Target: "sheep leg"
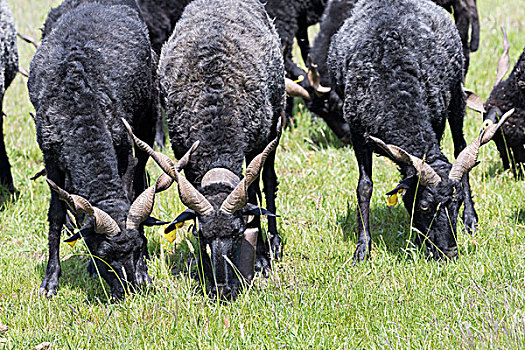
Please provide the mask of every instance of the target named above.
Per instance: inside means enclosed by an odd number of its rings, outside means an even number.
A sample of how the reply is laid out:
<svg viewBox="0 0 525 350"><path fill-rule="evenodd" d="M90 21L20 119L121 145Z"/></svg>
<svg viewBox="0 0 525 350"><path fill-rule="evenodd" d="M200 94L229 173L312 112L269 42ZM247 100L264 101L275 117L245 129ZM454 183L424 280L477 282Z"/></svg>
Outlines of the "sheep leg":
<svg viewBox="0 0 525 350"><path fill-rule="evenodd" d="M255 271L260 271L265 277L269 277L270 265L270 258L268 246L265 244L264 239L262 233L261 225L261 221L259 216L255 216L253 220L246 227L253 228L258 228L258 233L256 249L255 267ZM259 183L259 179L256 179L249 188L249 203L257 205L261 205L262 198L261 197L261 192ZM248 159L246 163L249 163Z"/></svg>
<svg viewBox="0 0 525 350"><path fill-rule="evenodd" d="M268 156L264 164L263 169L262 176L267 209L276 215L276 207L275 203L276 193L278 189L278 182L274 166L275 160L275 149ZM271 253L274 259L279 260L281 255L281 239L278 233L277 228L276 217L272 216L268 216L268 236L270 245Z"/></svg>
<svg viewBox="0 0 525 350"><path fill-rule="evenodd" d="M462 181L462 185L464 189L465 195L465 199L463 215L463 220L467 233L471 234L475 233L478 221L478 217L476 212L474 208L474 203L472 197L471 190L469 182L469 175L468 173L463 176Z"/></svg>
<svg viewBox="0 0 525 350"><path fill-rule="evenodd" d="M309 53L310 47L310 46L307 29L309 28L308 27L305 22L304 24L300 23L299 28L296 34L296 36L297 42L301 52L301 57L306 64Z"/></svg>
<svg viewBox="0 0 525 350"><path fill-rule="evenodd" d="M355 152L359 169L359 179L357 189L358 210L357 211L357 222L358 236L357 247L354 254L354 263L361 261L368 257L371 249L371 237L369 223L370 200L373 192L372 171L372 151L365 149L359 149L355 148ZM359 142L355 144L364 144Z"/></svg>
<svg viewBox="0 0 525 350"><path fill-rule="evenodd" d="M15 191L12 177L10 169L11 167L7 155L4 141L3 126L3 117L4 115L2 111L2 106L3 96L0 96L0 186L5 187L10 194L13 194Z"/></svg>
<svg viewBox="0 0 525 350"><path fill-rule="evenodd" d="M59 249L61 232L66 219L66 206L64 202L60 200L56 192L50 189L51 197L48 214L49 227L48 240L49 256L45 276L40 286L39 293L49 298L56 294L59 286L58 281L61 274L61 267L59 257ZM59 173L58 168L54 163L46 162L47 177L55 182L58 186L63 187L64 185L64 178L63 174Z"/></svg>
<svg viewBox="0 0 525 350"><path fill-rule="evenodd" d="M453 140L455 157L457 158L460 153L467 145L463 133L463 126L465 105L465 101L462 90L459 84L453 92L448 112L449 116L449 123ZM478 217L474 207L469 180L469 176L468 173L463 176L462 181L465 197L464 203L463 220L467 233L471 234L475 233L476 226L478 221Z"/></svg>

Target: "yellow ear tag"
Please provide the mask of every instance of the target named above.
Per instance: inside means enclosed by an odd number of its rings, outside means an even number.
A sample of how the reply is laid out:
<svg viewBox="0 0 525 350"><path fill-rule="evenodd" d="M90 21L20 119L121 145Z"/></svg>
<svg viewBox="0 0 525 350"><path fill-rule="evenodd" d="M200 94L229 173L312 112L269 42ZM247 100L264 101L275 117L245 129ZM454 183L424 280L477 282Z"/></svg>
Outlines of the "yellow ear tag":
<svg viewBox="0 0 525 350"><path fill-rule="evenodd" d="M301 75L295 80L294 81L295 83L299 83L303 81L304 80L304 76L302 75Z"/></svg>
<svg viewBox="0 0 525 350"><path fill-rule="evenodd" d="M78 240L77 238L77 240L66 242L65 243L69 245L71 247L73 247L75 245Z"/></svg>
<svg viewBox="0 0 525 350"><path fill-rule="evenodd" d="M399 189L397 192L388 197L387 202L387 206L394 206L398 204L398 195L404 196L403 195L405 194L406 190L407 189Z"/></svg>
<svg viewBox="0 0 525 350"><path fill-rule="evenodd" d="M184 222L180 222L176 224L175 225L176 229L164 234L164 238L170 242L171 243L173 243L177 237L177 229L178 229L184 226ZM164 229L160 228L162 229L159 229L160 232L164 232Z"/></svg>
<svg viewBox="0 0 525 350"><path fill-rule="evenodd" d="M388 197L387 202L387 206L393 206L397 205L398 201L398 193L396 192Z"/></svg>
<svg viewBox="0 0 525 350"><path fill-rule="evenodd" d="M485 129L493 124L492 120L488 119L486 119L483 124L483 129Z"/></svg>

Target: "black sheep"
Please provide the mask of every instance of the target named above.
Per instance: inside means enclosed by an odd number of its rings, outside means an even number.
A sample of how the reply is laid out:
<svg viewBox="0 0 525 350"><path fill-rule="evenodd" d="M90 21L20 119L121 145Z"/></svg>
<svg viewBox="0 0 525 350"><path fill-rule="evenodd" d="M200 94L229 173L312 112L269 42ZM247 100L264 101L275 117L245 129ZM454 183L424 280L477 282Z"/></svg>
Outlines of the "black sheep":
<svg viewBox="0 0 525 350"><path fill-rule="evenodd" d="M141 137L151 144L153 140L153 126L158 114L158 92L152 76L153 64L147 30L136 10L124 5L107 5L91 3L79 6L62 14L52 26L46 25L45 36L32 61L28 86L30 97L36 111L35 119L38 142L43 154L48 180L52 189L48 218L49 222L49 260L40 292L50 296L56 293L61 272L59 256L59 241L66 217L66 202L75 214L90 252L95 256L95 267L110 286L112 295L118 299L124 296L126 284L134 285L146 283L149 279L144 259L147 255L146 239L143 233L142 223L152 209L141 207L143 200L131 205L132 200L145 189L145 165L149 155L139 150L133 158L132 143L121 120L125 119L139 131Z"/></svg>
<svg viewBox="0 0 525 350"><path fill-rule="evenodd" d="M10 194L15 192L10 166L4 142L3 125L3 119L4 115L2 105L5 91L14 79L18 70L18 59L16 33L13 16L9 9L5 0L0 0L0 187L4 187Z"/></svg>
<svg viewBox="0 0 525 350"><path fill-rule="evenodd" d="M476 0L432 0L432 1L445 9L449 12L453 13L455 23L461 39L465 61L464 62L464 74L466 75L468 70L470 59L470 52L476 52L479 46L479 40L480 28Z"/></svg>
<svg viewBox="0 0 525 350"><path fill-rule="evenodd" d="M274 215L277 180L274 168L275 150L279 140L281 115L283 111L285 86L283 58L277 33L259 0L195 0L188 5L167 44L163 46L158 73L160 77L172 145L176 157L180 157L197 141L201 142L185 168L186 179L171 169L168 161L159 160L160 155L150 152L168 174L177 181L181 200L189 209L178 217L168 231L177 223L187 220L198 220L198 236L200 243L202 267L213 294L225 298L234 298L241 280L230 263L235 265L246 280L252 279L254 267L267 273L270 262L269 244L275 257L279 254L280 242ZM261 168L268 211L257 207L257 199L261 196L258 179ZM268 215L269 245L264 244L260 227L260 215ZM244 159L248 165L246 175L242 178Z"/></svg>
<svg viewBox="0 0 525 350"><path fill-rule="evenodd" d="M282 47L290 47L293 43L294 38L296 38L300 48L302 57L305 62L310 48L307 30L309 26L313 25L319 22L325 8L327 0L289 0L285 1L279 0L269 0L265 2L265 7L270 18L274 20L275 27L280 37ZM293 62L291 50L285 50L285 69L289 78L294 80L305 73Z"/></svg>
<svg viewBox="0 0 525 350"><path fill-rule="evenodd" d="M141 10L142 15L147 25L149 30L152 47L157 54L160 54L162 46L168 39L185 8L192 0L136 0Z"/></svg>
<svg viewBox="0 0 525 350"><path fill-rule="evenodd" d="M336 33L343 23L349 17L354 6L357 0L329 0L321 19L319 31L315 39L311 52L310 72L313 65L316 65L319 83L321 86L332 87L328 70L327 61L328 53L332 36ZM351 137L350 128L344 119L343 114L343 103L337 94L333 89L324 93L320 93L313 88L313 78L306 79L307 74L301 85L310 93L310 99L305 100L306 107L313 113L321 117L334 132L338 136L340 140L347 144L351 144Z"/></svg>
<svg viewBox="0 0 525 350"><path fill-rule="evenodd" d="M494 133L497 124L487 130L462 152L466 145L462 132L465 103L462 87L464 62L460 38L448 14L432 2L413 0L395 0L387 2L376 0L358 2L351 16L332 39L328 62L332 79L337 92L344 101L344 115L351 128L352 137L360 175L357 189L358 205L358 244L354 257L358 261L364 259L369 253L371 246L369 219L369 205L372 192L372 155L374 151L392 158L399 166L403 179L393 192L406 191L404 202L409 214L413 216L414 227L420 232L417 242L425 241L428 253L436 259L445 256L451 258L457 256L456 225L460 205L465 201L463 220L467 230L474 231L477 221L468 181L468 171L474 166L479 146L487 142ZM453 166L441 151L440 144L447 118L451 127L457 159Z"/></svg>
<svg viewBox="0 0 525 350"><path fill-rule="evenodd" d="M332 37L351 14L357 0L329 0L320 22L320 29L311 50L311 59L317 66L321 85L331 87L327 65L327 58L330 44ZM469 53L477 50L479 41L479 24L475 0L462 1L458 0L445 1L435 0L433 1L453 13L463 46L463 51L466 58L465 65L465 75L468 69L469 59ZM323 94L317 93L309 86L309 82L305 79L303 85L310 93L310 99L305 101L307 108L313 113L323 118L338 137L345 143L351 144L350 127L343 119L342 102L334 91ZM471 29L471 36L469 41L469 33Z"/></svg>
<svg viewBox="0 0 525 350"><path fill-rule="evenodd" d="M486 122L492 123L496 123L502 115L512 109L516 109L513 113L502 126L501 131L496 134L494 139L505 169L511 168L513 172L516 176L523 176L523 167L522 163L525 163L525 130L524 126L525 114L525 48L520 56L512 71L506 80L501 81L508 69L508 43L505 37L505 51L498 67L498 78L492 91L484 106L487 112L484 118Z"/></svg>

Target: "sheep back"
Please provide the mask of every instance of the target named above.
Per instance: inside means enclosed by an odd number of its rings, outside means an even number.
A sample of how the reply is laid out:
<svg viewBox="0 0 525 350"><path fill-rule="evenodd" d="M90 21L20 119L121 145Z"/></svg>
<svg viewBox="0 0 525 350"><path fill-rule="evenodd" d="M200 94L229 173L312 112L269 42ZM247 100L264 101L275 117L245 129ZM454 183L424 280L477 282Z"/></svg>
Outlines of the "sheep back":
<svg viewBox="0 0 525 350"><path fill-rule="evenodd" d="M344 109L345 117L352 127L352 136L370 134L413 151L416 156L422 157L428 150L422 149L421 145L438 145L442 135L436 135L433 130L443 130L452 93L463 80L463 58L460 38L450 17L443 9L428 1L395 0L390 2L374 1L358 2L351 17L347 20L333 38L328 59L331 77L337 92L345 102Z"/></svg>
<svg viewBox="0 0 525 350"><path fill-rule="evenodd" d="M46 160L52 160L66 176L66 190L85 197L112 215L113 210L106 209L108 204L99 204L116 199L125 202L123 186L121 178L125 169L117 169L117 160L127 156L131 151L131 144L120 117L124 118L134 125L140 124L144 119L154 115L154 85L152 79L151 52L146 28L135 11L126 6L104 6L97 4L85 4L62 15L37 51L31 63L31 73L28 83L30 97L36 111L37 140Z"/></svg>
<svg viewBox="0 0 525 350"><path fill-rule="evenodd" d="M0 96L3 97L4 92L9 86L14 79L18 71L18 58L16 33L13 16L7 5L6 0L0 0L0 57L1 61L0 68Z"/></svg>
<svg viewBox="0 0 525 350"><path fill-rule="evenodd" d="M185 171L191 182L198 183L207 171L216 167L226 168L241 176L244 156L260 152L270 140L272 128L283 109L284 99L284 66L278 36L262 5L256 0L196 0L187 6L172 35L162 51L159 68L162 94L165 100L170 137L175 155L180 158L196 140L201 142Z"/></svg>

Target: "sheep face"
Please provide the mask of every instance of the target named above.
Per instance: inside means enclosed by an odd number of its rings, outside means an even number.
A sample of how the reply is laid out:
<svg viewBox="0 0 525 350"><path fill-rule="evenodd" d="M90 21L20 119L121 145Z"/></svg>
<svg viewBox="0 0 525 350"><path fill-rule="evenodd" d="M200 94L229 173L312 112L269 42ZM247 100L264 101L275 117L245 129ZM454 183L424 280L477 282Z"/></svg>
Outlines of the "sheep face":
<svg viewBox="0 0 525 350"><path fill-rule="evenodd" d="M250 266L241 266L240 258L243 235L246 229L246 223L240 214L228 215L219 211L207 216L199 218L199 238L201 253L201 262L205 277L209 286L212 296L225 299L235 299L240 282L243 278L241 271L246 269L253 270L253 260Z"/></svg>
<svg viewBox="0 0 525 350"><path fill-rule="evenodd" d="M464 199L464 193L460 182L448 179L443 179L437 186L433 187L420 185L416 199L414 200L414 195L416 188L416 181L410 186L403 200L410 216L413 212L413 221L419 236L416 242L426 244L427 248L426 252L428 257L431 257L437 260L445 258L455 258L457 255L456 231L458 214Z"/></svg>
<svg viewBox="0 0 525 350"><path fill-rule="evenodd" d="M194 231L198 236L200 247L200 262L204 277L212 296L222 299L234 299L237 295L239 286L242 281L250 281L253 277L256 241L259 228L247 228L256 212L262 213L266 211L248 203L245 207L230 214L220 210L214 210L206 214L199 214L192 210L188 210L181 214L174 222L175 224L187 220L196 220L199 228ZM233 189L232 185L222 184L212 184L202 188L201 193L214 208L219 208ZM165 231L171 231L170 226Z"/></svg>
<svg viewBox="0 0 525 350"><path fill-rule="evenodd" d="M488 126L496 123L500 120L499 119L503 114L501 110L501 109L496 106L492 106L487 112L485 116L484 114L484 126Z"/></svg>
<svg viewBox="0 0 525 350"><path fill-rule="evenodd" d="M112 296L118 300L123 299L127 291L131 291L139 285L150 282L150 278L148 274L144 254L147 242L145 236L136 229L127 230L114 237L94 233L88 234L85 239L91 253L94 257L97 271L104 279L110 287Z"/></svg>

